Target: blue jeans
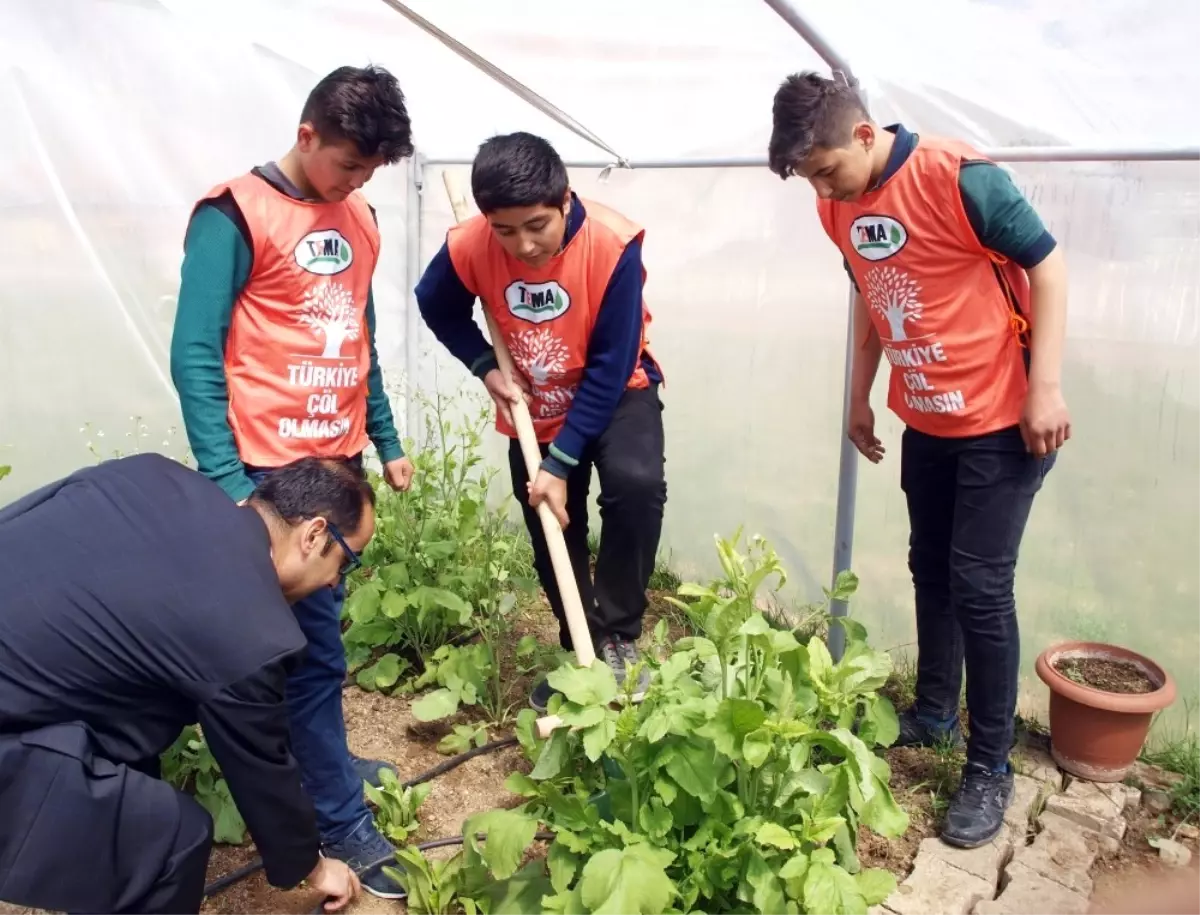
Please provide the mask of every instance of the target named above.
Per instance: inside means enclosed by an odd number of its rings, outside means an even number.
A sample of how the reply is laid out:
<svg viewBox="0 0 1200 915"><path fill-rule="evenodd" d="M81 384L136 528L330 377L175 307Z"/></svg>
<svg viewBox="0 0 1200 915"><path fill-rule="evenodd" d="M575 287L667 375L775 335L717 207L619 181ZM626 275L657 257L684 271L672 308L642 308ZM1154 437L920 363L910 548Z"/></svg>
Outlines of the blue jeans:
<svg viewBox="0 0 1200 915"><path fill-rule="evenodd" d="M962 439L937 438L909 428L902 434L901 483L907 499L911 527L909 561L915 588L918 658L915 711L922 722L950 725L956 720L965 662L969 725L967 759L997 772L1005 768L1013 739L1020 655L1014 584L1019 548L1032 505L1058 455L1039 458L1027 453L1017 427Z"/></svg>
<svg viewBox="0 0 1200 915"><path fill-rule="evenodd" d="M347 671L340 621L345 592L344 582L334 588L323 588L292 606L308 644L305 656L288 678L286 690L292 751L297 760L304 789L313 802L322 841L327 844L341 841L370 813L365 802L362 782L351 765L342 705L342 687ZM248 472L256 484L267 472L256 468Z"/></svg>

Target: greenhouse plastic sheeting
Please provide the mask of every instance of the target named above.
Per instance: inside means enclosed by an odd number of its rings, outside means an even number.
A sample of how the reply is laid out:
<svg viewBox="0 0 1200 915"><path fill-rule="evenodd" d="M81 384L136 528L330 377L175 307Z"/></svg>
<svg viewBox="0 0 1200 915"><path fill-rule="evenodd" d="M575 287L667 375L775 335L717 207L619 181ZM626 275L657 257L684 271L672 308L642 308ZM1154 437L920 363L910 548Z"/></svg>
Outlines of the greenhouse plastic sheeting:
<svg viewBox="0 0 1200 915"><path fill-rule="evenodd" d="M522 128L546 135L568 159L606 160L606 153L510 92L378 0L68 0L22 3L0 2L0 270L4 333L0 340L0 462L15 469L0 485L3 502L100 456L139 448L186 452L167 357L184 231L191 206L210 186L287 150L304 97L318 78L339 64L375 61L396 71L408 95L419 149L429 158L467 159L488 134ZM1072 276L1065 385L1075 430L1035 507L1017 575L1026 669L1048 639L1067 636L1114 639L1151 653L1179 676L1185 697L1196 695L1200 474L1199 370L1200 173L1193 162L1018 165L1012 169L1064 246ZM688 575L713 571L712 536L743 526L772 540L790 572L789 600L814 600L830 576L842 404L846 287L839 257L819 228L808 186L774 178L763 168L571 171L575 187L644 223L653 344L664 365L669 490L664 549ZM960 2L800 4L861 77L877 118L990 146L1043 144L1175 146L1197 142L1199 87L1188 41L1200 24L1197 4ZM764 3L745 0L569 3L527 0L423 0L408 5L562 109L627 159L764 155L773 89L786 73L822 62ZM853 566L863 581L853 609L884 647L912 642L912 599L906 564L907 516L898 484L899 426L883 407L882 377L875 404L889 453L882 466L860 465ZM385 246L376 280L380 353L389 387L402 392L408 371L424 393L476 384L419 328L417 365L407 365L407 165L381 171L366 189L380 216ZM423 173L421 266L433 255L452 219L437 165ZM1027 676L1025 701L1039 703L1045 691Z"/></svg>

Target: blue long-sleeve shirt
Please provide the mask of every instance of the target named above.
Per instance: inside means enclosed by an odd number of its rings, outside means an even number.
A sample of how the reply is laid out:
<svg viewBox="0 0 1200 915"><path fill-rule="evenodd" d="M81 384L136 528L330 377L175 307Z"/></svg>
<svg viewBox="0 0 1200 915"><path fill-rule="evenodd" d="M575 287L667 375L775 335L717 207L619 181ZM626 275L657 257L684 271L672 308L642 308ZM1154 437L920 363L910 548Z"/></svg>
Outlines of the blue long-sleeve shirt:
<svg viewBox="0 0 1200 915"><path fill-rule="evenodd" d="M581 383L542 468L563 479L579 463L588 444L605 430L640 358L652 382L662 381L658 368L642 350L643 275L640 239L626 246L607 285L588 344L585 367ZM472 316L476 296L466 288L456 271L445 244L430 262L415 291L422 318L438 340L475 375L481 378L497 365L493 350ZM585 221L585 208L574 194L563 245L569 243Z"/></svg>

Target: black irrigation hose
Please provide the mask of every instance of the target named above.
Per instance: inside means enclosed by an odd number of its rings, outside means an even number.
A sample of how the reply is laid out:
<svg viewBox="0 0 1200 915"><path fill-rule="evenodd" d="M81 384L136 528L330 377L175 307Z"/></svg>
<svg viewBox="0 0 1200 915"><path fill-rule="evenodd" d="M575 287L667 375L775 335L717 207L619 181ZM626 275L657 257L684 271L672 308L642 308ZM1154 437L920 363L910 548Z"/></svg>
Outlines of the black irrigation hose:
<svg viewBox="0 0 1200 915"><path fill-rule="evenodd" d="M465 837L460 835L433 840L416 845L416 849L421 852L439 848L459 845L463 844ZM360 878L365 876L395 861L395 857L390 855L386 857L370 863L360 871ZM551 832L536 832L534 839L540 841L553 841L557 836ZM327 896L316 909L312 911L311 915L323 915L325 911L325 905L331 897ZM476 835L477 840L486 842L486 836L481 833ZM400 899L406 898L406 894L395 898Z"/></svg>
<svg viewBox="0 0 1200 915"><path fill-rule="evenodd" d="M517 737L511 737L490 742L453 757L401 784L400 788L408 788L434 779L460 766L471 759L483 755L518 744ZM204 898L210 897L260 870L263 865L261 858L256 858L246 865L215 880L204 888ZM442 839L416 846L421 850L462 842L462 836L448 839ZM380 861L371 863L363 872L377 868L395 859L390 856Z"/></svg>

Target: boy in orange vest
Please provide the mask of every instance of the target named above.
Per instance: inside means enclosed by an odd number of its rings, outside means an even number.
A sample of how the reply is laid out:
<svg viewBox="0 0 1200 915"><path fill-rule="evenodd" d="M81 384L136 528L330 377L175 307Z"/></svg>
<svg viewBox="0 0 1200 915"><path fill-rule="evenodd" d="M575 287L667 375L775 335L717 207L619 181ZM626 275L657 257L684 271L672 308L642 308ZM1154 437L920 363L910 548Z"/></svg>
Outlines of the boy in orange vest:
<svg viewBox="0 0 1200 915"><path fill-rule="evenodd" d="M304 107L295 145L285 156L211 189L195 207L188 229L171 353L171 367L189 440L199 468L240 503L267 471L306 456L343 459L361 473L363 450L374 443L387 481L394 489L408 489L412 473L395 428L375 350L375 317L370 285L381 245L374 211L359 190L379 168L412 154L410 121L399 85L386 69L340 67L312 89ZM377 830L363 798L363 780L378 784L378 770L392 765L350 755L341 703L346 664L339 626L345 586L317 591L294 608L309 645L305 659L290 675L287 690L292 744L305 788L314 802L325 854L358 869L391 853L392 847ZM398 899L403 889L377 870L363 877L363 885L375 895ZM357 565L348 559L343 576ZM326 549L346 549L331 540Z"/></svg>
<svg viewBox="0 0 1200 915"><path fill-rule="evenodd" d="M415 290L422 316L439 341L480 379L497 406L497 429L509 437L512 482L533 543L537 572L560 626L560 645L570 651L572 644L536 506L547 501L562 526L596 650L623 683L627 665L636 662L649 578L655 564L666 496L662 407L657 391L663 375L647 347L646 330L651 318L643 300L642 229L599 203L582 200L570 190L566 167L548 141L524 132L490 138L480 147L472 169L472 192L480 214L452 229ZM531 485L512 423L510 389L498 367L492 348L472 317L477 296L495 320L515 363L544 458ZM589 573L588 494L593 465L599 476L602 526L594 585ZM533 690L530 705L543 712L553 692L544 679ZM649 682L644 667L633 695L639 699Z"/></svg>
<svg viewBox="0 0 1200 915"><path fill-rule="evenodd" d="M1055 241L1005 172L962 142L913 134L898 124L883 130L871 120L853 88L809 72L788 77L775 95L768 165L782 179L798 175L812 182L823 227L840 250L856 289L849 436L864 456L878 464L885 450L875 433L869 394L882 355L891 365L888 405L904 422L900 473L911 526L909 565L914 579L919 657L915 704L900 716L899 746L959 743L958 706L965 660L970 731L962 783L947 813L941 837L949 844L971 848L987 843L999 832L1012 795L1011 750L1019 668L1019 641L1013 586L1018 549L1035 496L1071 430L1060 382L1066 311L1066 267Z"/></svg>

